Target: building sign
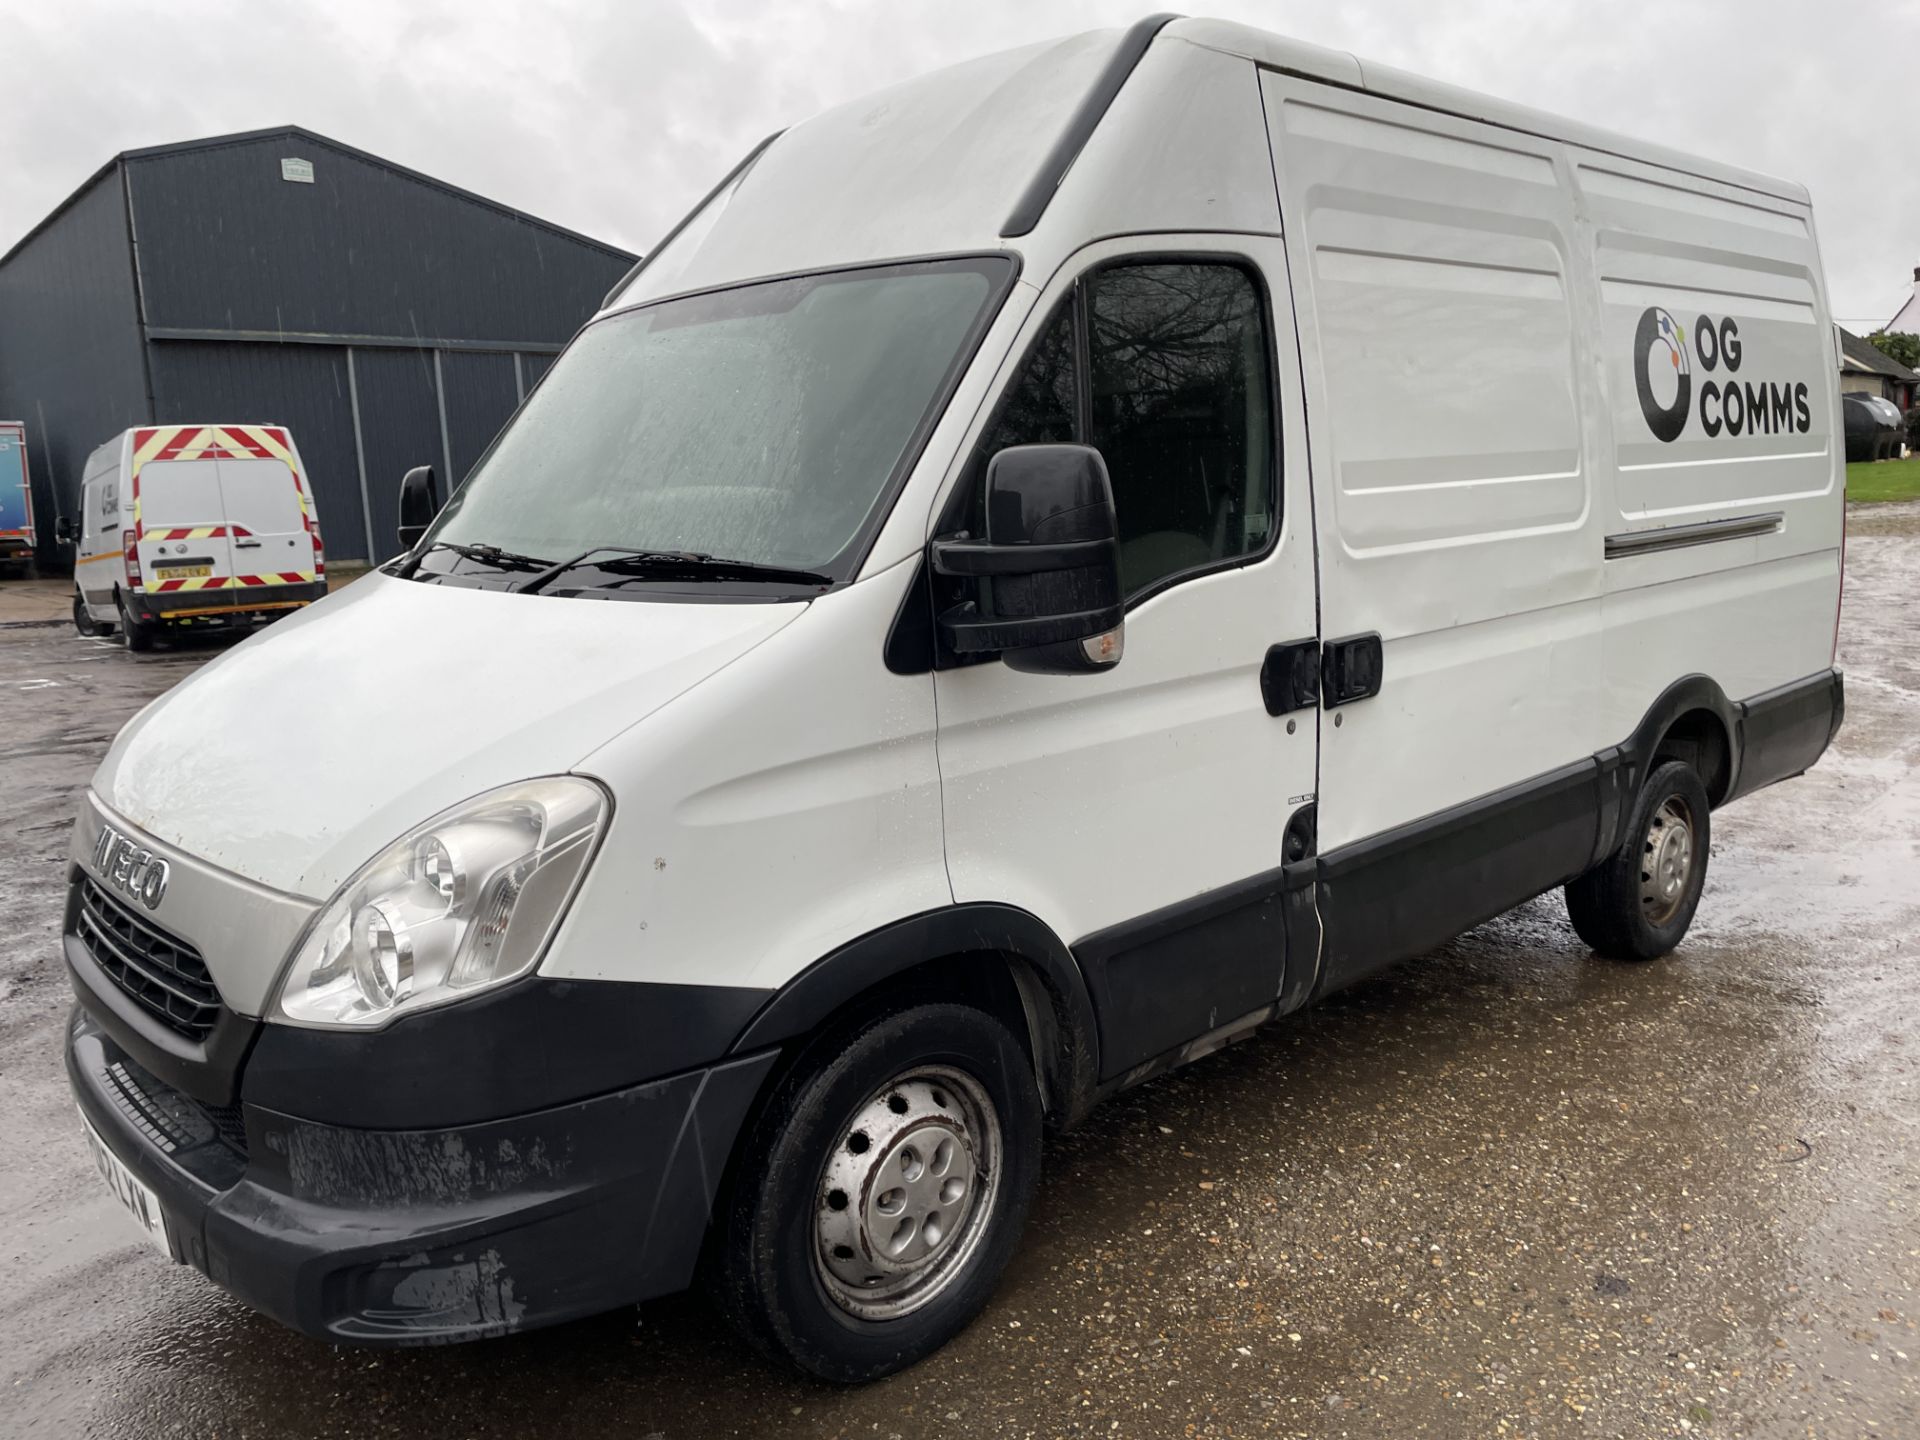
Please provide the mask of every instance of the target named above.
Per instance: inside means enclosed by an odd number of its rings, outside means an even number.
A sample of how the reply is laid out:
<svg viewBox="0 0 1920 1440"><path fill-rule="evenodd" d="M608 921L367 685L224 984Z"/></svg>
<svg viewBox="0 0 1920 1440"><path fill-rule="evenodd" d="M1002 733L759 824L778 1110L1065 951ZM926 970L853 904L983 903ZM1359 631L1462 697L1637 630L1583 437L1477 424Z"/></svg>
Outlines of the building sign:
<svg viewBox="0 0 1920 1440"><path fill-rule="evenodd" d="M314 169L312 161L296 158L283 158L280 163L282 181L310 184L314 183Z"/></svg>

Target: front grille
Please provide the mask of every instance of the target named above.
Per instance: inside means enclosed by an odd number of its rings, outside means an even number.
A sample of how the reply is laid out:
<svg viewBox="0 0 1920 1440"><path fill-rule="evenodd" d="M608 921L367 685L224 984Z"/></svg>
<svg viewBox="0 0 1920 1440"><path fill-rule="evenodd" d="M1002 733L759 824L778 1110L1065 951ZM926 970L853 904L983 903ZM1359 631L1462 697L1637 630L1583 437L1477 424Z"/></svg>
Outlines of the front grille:
<svg viewBox="0 0 1920 1440"><path fill-rule="evenodd" d="M175 1032L193 1041L203 1041L215 1026L222 1000L202 959L193 948L140 919L104 891L90 876L81 876L74 926L78 937L101 970L136 1003Z"/></svg>
<svg viewBox="0 0 1920 1440"><path fill-rule="evenodd" d="M205 1104L167 1086L127 1056L110 1047L100 1073L103 1091L125 1118L155 1147L177 1164L219 1189L235 1183L245 1171L248 1148L244 1122L239 1105L217 1106Z"/></svg>

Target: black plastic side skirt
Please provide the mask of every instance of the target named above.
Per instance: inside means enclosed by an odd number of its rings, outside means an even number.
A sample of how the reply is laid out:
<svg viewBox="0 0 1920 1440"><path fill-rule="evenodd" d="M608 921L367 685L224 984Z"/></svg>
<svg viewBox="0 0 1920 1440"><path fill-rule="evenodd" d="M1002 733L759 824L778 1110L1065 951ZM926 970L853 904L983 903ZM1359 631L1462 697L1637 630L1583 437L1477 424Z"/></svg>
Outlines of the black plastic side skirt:
<svg viewBox="0 0 1920 1440"><path fill-rule="evenodd" d="M1287 872L1276 869L1088 935L1073 947L1086 976L1099 1028L1101 1082L1109 1082L1149 1060L1277 1001L1287 963Z"/></svg>
<svg viewBox="0 0 1920 1440"><path fill-rule="evenodd" d="M1593 758L1327 853L1320 859L1320 911L1326 939L1315 997L1362 979L1398 961L1422 953L1525 900L1590 869L1600 851L1603 786L1601 763Z"/></svg>
<svg viewBox="0 0 1920 1440"><path fill-rule="evenodd" d="M1844 681L1839 671L1829 671L1759 695L1739 704L1739 737L1737 766L1729 800L1808 770L1829 745L1844 717Z"/></svg>

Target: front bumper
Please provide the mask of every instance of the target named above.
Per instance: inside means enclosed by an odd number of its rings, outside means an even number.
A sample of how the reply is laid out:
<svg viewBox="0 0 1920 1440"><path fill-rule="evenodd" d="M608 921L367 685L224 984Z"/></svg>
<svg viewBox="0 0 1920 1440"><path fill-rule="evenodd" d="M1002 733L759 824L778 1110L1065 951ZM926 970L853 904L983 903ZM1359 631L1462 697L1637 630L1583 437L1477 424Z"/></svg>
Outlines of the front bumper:
<svg viewBox="0 0 1920 1440"><path fill-rule="evenodd" d="M69 1079L80 1109L117 1156L160 1197L176 1261L195 1266L250 1306L319 1339L380 1345L443 1343L500 1334L596 1313L683 1288L690 1282L726 1153L775 1056L770 1052L527 1114L435 1129L356 1129L314 1122L244 1103L218 1108L190 1099L142 1069L83 1008L75 1006L65 1047Z"/></svg>
<svg viewBox="0 0 1920 1440"><path fill-rule="evenodd" d="M130 612L138 621L167 624L194 624L247 623L301 608L325 596L328 587L323 579L307 583L232 587L207 590L161 592L129 589L122 592Z"/></svg>

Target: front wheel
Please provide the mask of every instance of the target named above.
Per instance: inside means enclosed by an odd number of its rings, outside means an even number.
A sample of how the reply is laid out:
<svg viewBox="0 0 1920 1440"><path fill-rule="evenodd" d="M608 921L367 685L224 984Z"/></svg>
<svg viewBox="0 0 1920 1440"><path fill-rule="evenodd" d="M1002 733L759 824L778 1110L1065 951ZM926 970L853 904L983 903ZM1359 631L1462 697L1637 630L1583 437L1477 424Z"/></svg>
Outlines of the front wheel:
<svg viewBox="0 0 1920 1440"><path fill-rule="evenodd" d="M744 1138L743 1160L720 1210L719 1299L736 1326L759 1348L817 1378L840 1383L866 1382L913 1364L959 1333L984 1306L1018 1243L1039 1171L1041 1121L1038 1088L1024 1047L1001 1021L966 1005L935 1003L908 1008L842 1033L802 1055Z"/></svg>
<svg viewBox="0 0 1920 1440"><path fill-rule="evenodd" d="M1704 885L1711 836L1708 798L1697 773L1683 761L1669 761L1654 768L1636 799L1623 845L1597 868L1565 886L1567 910L1576 932L1596 953L1616 959L1651 960L1668 954L1681 943L1696 911Z"/></svg>
<svg viewBox="0 0 1920 1440"><path fill-rule="evenodd" d="M101 628L93 621L88 612L83 597L76 588L72 604L72 619L77 634L84 638L90 638L101 634Z"/></svg>

